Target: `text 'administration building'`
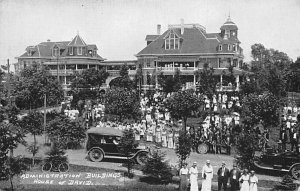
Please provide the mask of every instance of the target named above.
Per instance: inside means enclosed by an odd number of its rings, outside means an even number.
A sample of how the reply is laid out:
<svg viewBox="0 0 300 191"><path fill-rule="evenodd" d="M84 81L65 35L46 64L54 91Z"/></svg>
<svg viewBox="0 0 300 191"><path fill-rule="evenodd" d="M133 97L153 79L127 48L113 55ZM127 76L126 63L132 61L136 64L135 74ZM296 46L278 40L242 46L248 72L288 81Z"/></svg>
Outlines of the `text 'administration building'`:
<svg viewBox="0 0 300 191"><path fill-rule="evenodd" d="M157 26L157 35L146 35L147 46L136 55L138 62L142 67L143 71L143 75L159 75L161 72L165 75L174 75L176 69L180 69L180 73L187 82L186 84L186 88L195 88L196 82L196 78L195 71L203 69L204 63L209 63L210 67L213 67L215 76L220 81L222 85L219 90L238 90L240 77L243 72L241 69L243 62L243 50L240 46L240 42L238 39L238 28L236 24L231 21L230 16L227 21L222 25L220 33L206 33L206 29L202 26L198 24L184 24L183 20L181 20L181 24L168 26L168 30L161 34L160 33L160 25ZM228 67L233 65L233 73L236 78L236 87L228 86L228 80L226 83L226 77L229 73ZM148 86L144 80L145 87L150 87ZM157 89L157 79L155 85Z"/></svg>

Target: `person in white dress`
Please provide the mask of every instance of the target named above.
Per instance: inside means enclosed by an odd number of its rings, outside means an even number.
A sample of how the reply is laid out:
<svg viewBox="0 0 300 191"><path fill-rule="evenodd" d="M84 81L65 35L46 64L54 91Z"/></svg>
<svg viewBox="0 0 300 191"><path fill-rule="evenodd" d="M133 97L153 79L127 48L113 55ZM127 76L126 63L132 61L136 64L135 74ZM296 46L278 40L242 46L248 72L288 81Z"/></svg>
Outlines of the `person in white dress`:
<svg viewBox="0 0 300 191"><path fill-rule="evenodd" d="M202 187L201 191L211 191L212 182L213 174L213 168L210 163L210 160L207 160L205 165L203 166L202 171L202 176L203 180L202 183Z"/></svg>
<svg viewBox="0 0 300 191"><path fill-rule="evenodd" d="M250 188L249 191L258 191L257 187L258 179L256 175L255 174L254 170L251 170L251 173L249 179Z"/></svg>
<svg viewBox="0 0 300 191"><path fill-rule="evenodd" d="M249 176L248 171L246 168L243 172L242 176L240 177L239 182L241 183L241 187L240 191L249 191L250 187L249 189Z"/></svg>
<svg viewBox="0 0 300 191"><path fill-rule="evenodd" d="M191 183L190 191L196 191L200 190L198 188L198 175L197 162L194 162L192 166L189 171L190 177L190 185Z"/></svg>

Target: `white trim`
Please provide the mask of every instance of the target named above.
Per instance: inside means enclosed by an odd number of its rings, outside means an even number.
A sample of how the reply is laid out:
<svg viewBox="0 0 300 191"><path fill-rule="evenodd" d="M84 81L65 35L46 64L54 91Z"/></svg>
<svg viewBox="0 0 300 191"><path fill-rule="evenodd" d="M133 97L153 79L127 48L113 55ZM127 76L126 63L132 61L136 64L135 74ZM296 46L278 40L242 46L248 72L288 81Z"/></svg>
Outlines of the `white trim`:
<svg viewBox="0 0 300 191"><path fill-rule="evenodd" d="M218 47L218 51L222 51L222 48L223 44L219 44Z"/></svg>
<svg viewBox="0 0 300 191"><path fill-rule="evenodd" d="M83 47L77 47L77 55L83 55ZM79 53L79 51L80 49L81 51L80 52L82 53Z"/></svg>

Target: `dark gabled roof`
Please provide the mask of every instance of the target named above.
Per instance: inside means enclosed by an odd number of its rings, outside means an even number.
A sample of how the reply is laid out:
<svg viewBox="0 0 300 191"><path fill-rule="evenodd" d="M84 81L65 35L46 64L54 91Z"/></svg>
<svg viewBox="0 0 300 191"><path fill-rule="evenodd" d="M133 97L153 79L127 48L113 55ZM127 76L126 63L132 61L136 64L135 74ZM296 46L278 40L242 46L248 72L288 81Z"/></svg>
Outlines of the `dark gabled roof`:
<svg viewBox="0 0 300 191"><path fill-rule="evenodd" d="M90 50L98 50L96 45L95 44L91 44L90 46L89 44L87 49Z"/></svg>
<svg viewBox="0 0 300 191"><path fill-rule="evenodd" d="M95 134L99 135L114 136L122 136L123 132L121 130L113 128L105 127L104 128L100 127L95 127L91 128L87 130L87 134Z"/></svg>
<svg viewBox="0 0 300 191"><path fill-rule="evenodd" d="M192 28L184 28L184 32L181 36L180 32L180 28L170 29L166 31L154 41L138 53L137 56L143 55L156 54L182 54L205 53L217 53L217 47L221 40L219 34L215 33L209 34L207 34L202 30L198 28L194 27ZM165 41L164 39L168 34L172 29L176 34L182 38L181 43L180 49L170 50L165 50L164 45Z"/></svg>
<svg viewBox="0 0 300 191"><path fill-rule="evenodd" d="M160 35L147 35L145 40L148 41L153 41L157 39Z"/></svg>
<svg viewBox="0 0 300 191"><path fill-rule="evenodd" d="M69 46L87 46L87 45L79 35L77 34L73 40L67 45Z"/></svg>

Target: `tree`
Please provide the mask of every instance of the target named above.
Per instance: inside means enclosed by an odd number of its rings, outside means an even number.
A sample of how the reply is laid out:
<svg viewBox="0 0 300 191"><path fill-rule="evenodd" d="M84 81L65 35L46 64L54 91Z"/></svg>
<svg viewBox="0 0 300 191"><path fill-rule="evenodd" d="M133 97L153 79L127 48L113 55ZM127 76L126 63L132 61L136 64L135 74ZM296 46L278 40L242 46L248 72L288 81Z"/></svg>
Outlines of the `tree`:
<svg viewBox="0 0 300 191"><path fill-rule="evenodd" d="M11 190L13 190L13 182L12 180L14 176L20 174L24 171L28 169L24 162L22 158L18 157L13 157L12 155L8 156L8 151L14 148L16 148L19 143L24 143L23 136L24 138L24 133L18 128L14 127L16 126L10 123L2 122L0 124L0 180L9 180L11 184Z"/></svg>
<svg viewBox="0 0 300 191"><path fill-rule="evenodd" d="M184 91L180 91L175 93L170 97L167 99L165 107L170 110L171 116L177 119L182 119L184 123L184 131L186 134L186 126L187 118L193 115L192 114L192 113L197 111L202 104L201 98L195 95L193 90L186 90Z"/></svg>
<svg viewBox="0 0 300 191"><path fill-rule="evenodd" d="M176 69L175 72L174 76L170 75L165 75L161 72L158 76L158 84L162 87L163 91L167 93L167 94L172 92L176 92L180 90L182 86L182 81L179 69Z"/></svg>
<svg viewBox="0 0 300 191"><path fill-rule="evenodd" d="M172 174L171 168L167 161L165 159L165 155L167 154L160 152L162 151L154 150L150 157L149 158L145 166L143 167L142 172L146 175L150 176L152 178L154 183L161 183L166 184L170 182L172 178L173 175Z"/></svg>
<svg viewBox="0 0 300 191"><path fill-rule="evenodd" d="M75 148L79 146L84 140L86 136L85 133L86 129L85 128L80 121L76 120L71 120L69 117L62 114L54 118L54 120L50 121L47 125L47 132L52 142L57 142L61 144L63 148Z"/></svg>
<svg viewBox="0 0 300 191"><path fill-rule="evenodd" d="M196 77L199 84L199 92L205 95L210 99L212 99L213 95L215 94L216 90L217 81L215 79L213 75L214 73L214 69L211 67L209 67L209 63L205 63L203 67L203 70L199 72L197 70L196 74Z"/></svg>
<svg viewBox="0 0 300 191"><path fill-rule="evenodd" d="M116 87L130 89L134 89L135 87L134 81L130 79L128 70L129 69L127 65L125 64L126 65L122 65L119 72L120 77L114 78L109 84L110 87Z"/></svg>
<svg viewBox="0 0 300 191"><path fill-rule="evenodd" d="M119 148L122 154L127 157L127 161L126 162L128 177L132 177L132 172L131 172L133 164L133 161L130 160L130 154L133 153L134 149L136 149L138 145L139 144L135 141L134 130L132 129L125 129L122 136L119 144Z"/></svg>
<svg viewBox="0 0 300 191"><path fill-rule="evenodd" d="M255 157L254 158L255 152L255 148L257 148L258 142L257 137L255 133L248 133L248 131L244 131L243 133L239 135L239 137L238 142L236 146L237 148L237 152L239 156L237 159L237 164L243 169L247 168L248 169L253 169L254 165L254 161Z"/></svg>
<svg viewBox="0 0 300 191"><path fill-rule="evenodd" d="M28 147L29 151L33 154L33 159L32 164L34 165L35 154L37 153L38 149L39 148L35 145L37 144L36 140L36 136L38 135L42 135L43 133L43 117L40 113L36 112L29 112L28 115L23 118L21 122L22 126L26 133L31 133L29 134L33 135L34 139L33 145Z"/></svg>
<svg viewBox="0 0 300 191"><path fill-rule="evenodd" d="M16 105L21 109L33 109L44 106L44 99L45 93L47 96L47 105L51 106L55 105L63 99L63 91L61 85L57 82L55 77L50 75L49 71L43 66L39 66L36 64L32 65L32 66L24 68L20 73L20 77L16 81L15 87L13 93L16 97Z"/></svg>
<svg viewBox="0 0 300 191"><path fill-rule="evenodd" d="M120 122L124 117L131 118L136 118L141 115L140 114L139 105L139 97L137 93L133 91L128 90L121 88L115 88L108 90L105 95L105 102L104 100L105 108L105 113L108 114L118 115Z"/></svg>
<svg viewBox="0 0 300 191"><path fill-rule="evenodd" d="M86 69L81 72L76 72L70 86L72 94L73 94L73 99L71 104L72 106L76 106L77 102L80 100L95 100L98 98L102 84L105 83L106 79L108 78L109 74L105 69L98 70L94 68L89 68L91 69Z"/></svg>
<svg viewBox="0 0 300 191"><path fill-rule="evenodd" d="M274 127L278 126L279 120L278 114L278 110L280 103L278 99L272 94L270 93L266 92L261 95L255 94L250 94L243 99L242 102L242 109L241 118L243 119L242 123L249 127L253 127L261 122L264 127Z"/></svg>
<svg viewBox="0 0 300 191"><path fill-rule="evenodd" d="M185 162L185 161L189 156L191 152L192 146L193 146L192 137L188 134L185 133L181 131L180 134L178 141L178 148L177 146L175 152L179 158L180 166L181 167Z"/></svg>

